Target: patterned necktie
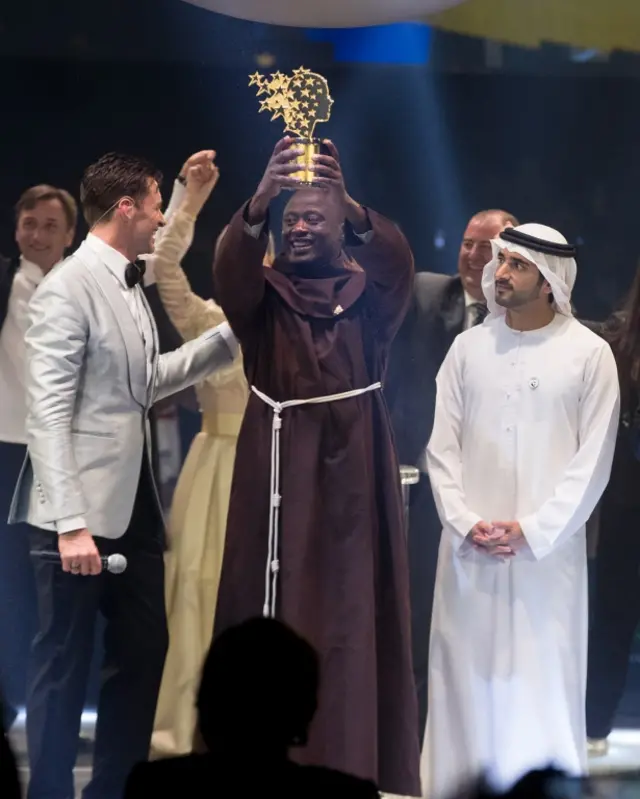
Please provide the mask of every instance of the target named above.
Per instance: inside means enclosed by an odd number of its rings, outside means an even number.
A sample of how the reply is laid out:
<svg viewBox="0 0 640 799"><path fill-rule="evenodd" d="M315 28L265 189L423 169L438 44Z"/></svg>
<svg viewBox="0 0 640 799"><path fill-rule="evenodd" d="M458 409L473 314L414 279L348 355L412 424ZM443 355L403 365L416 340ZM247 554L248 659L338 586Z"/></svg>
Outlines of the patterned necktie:
<svg viewBox="0 0 640 799"><path fill-rule="evenodd" d="M482 323L486 317L488 312L486 304L477 302L470 305L470 309L472 310L472 316L471 327L476 326Z"/></svg>

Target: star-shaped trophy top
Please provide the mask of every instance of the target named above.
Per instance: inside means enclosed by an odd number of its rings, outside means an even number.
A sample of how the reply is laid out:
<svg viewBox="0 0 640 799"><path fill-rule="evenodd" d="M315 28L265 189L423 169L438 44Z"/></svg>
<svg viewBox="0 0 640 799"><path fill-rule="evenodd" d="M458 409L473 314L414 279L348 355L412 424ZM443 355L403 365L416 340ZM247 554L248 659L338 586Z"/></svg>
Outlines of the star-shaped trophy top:
<svg viewBox="0 0 640 799"><path fill-rule="evenodd" d="M327 81L324 77L300 66L290 77L278 71L268 78L257 72L250 76L249 86L257 86L257 96L267 95L261 101L259 110L272 112L271 121L282 117L285 123L285 132L304 139L312 139L316 123L329 121L333 100L330 95Z"/></svg>

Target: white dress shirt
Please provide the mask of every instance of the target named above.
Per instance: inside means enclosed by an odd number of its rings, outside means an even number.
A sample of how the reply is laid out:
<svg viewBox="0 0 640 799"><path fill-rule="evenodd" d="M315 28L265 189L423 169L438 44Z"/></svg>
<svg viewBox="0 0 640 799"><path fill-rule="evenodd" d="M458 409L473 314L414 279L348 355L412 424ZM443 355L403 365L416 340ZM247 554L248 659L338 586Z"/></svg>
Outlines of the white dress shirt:
<svg viewBox="0 0 640 799"><path fill-rule="evenodd" d="M484 303L480 303L475 299L464 289L465 307L465 318L464 329L466 330L474 326L476 322L478 309L478 305L487 305Z"/></svg>
<svg viewBox="0 0 640 799"><path fill-rule="evenodd" d="M26 352L24 338L29 325L29 317L28 308L31 298L44 275L37 265L21 257L19 267L14 277L9 299L6 318L0 334L0 431L0 442L19 444L26 444L25 424L26 420Z"/></svg>
<svg viewBox="0 0 640 799"><path fill-rule="evenodd" d="M141 283L131 288L127 286L125 276L126 267L130 263L126 257L96 236L90 233L87 237L86 241L93 251L97 254L113 276L132 315L143 340L147 359L147 382L149 386L152 376L153 359L155 355L154 348L153 324L151 320L142 296Z"/></svg>

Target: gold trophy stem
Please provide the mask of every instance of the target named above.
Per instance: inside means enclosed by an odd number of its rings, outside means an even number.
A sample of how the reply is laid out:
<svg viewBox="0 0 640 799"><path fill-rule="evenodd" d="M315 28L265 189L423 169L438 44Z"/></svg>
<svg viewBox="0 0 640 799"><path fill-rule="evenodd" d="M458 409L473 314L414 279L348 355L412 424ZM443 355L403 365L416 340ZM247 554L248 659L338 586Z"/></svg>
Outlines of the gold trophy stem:
<svg viewBox="0 0 640 799"><path fill-rule="evenodd" d="M312 168L314 163L313 156L321 154L321 140L314 138L310 139L298 138L294 140L293 147L302 148L305 152L297 157L296 161L300 166L300 170L292 173L291 177L296 180L302 185L307 186L314 186L318 185L314 181L315 174Z"/></svg>

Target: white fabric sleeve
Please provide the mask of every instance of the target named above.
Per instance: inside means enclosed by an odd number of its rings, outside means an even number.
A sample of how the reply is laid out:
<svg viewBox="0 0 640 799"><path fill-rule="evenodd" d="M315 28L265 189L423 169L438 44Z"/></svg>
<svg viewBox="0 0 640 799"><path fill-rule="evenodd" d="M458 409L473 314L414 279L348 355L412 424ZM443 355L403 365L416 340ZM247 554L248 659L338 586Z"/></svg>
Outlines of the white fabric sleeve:
<svg viewBox="0 0 640 799"><path fill-rule="evenodd" d="M620 406L618 374L613 354L608 344L601 342L601 346L595 351L586 366L579 411L579 445L554 493L540 508L537 512L518 520L528 544L537 560L545 557L583 527L595 508L609 480L618 429Z"/></svg>
<svg viewBox="0 0 640 799"><path fill-rule="evenodd" d="M164 213L165 221L169 220L181 205L186 193L186 186L176 179L174 182L170 199L166 209Z"/></svg>
<svg viewBox="0 0 640 799"><path fill-rule="evenodd" d="M462 380L462 347L459 336L454 341L435 379L437 388L433 431L426 451L426 464L438 512L445 534L449 535L456 552L461 547L471 530L483 518L468 508L463 488L462 455L464 408L464 398Z"/></svg>
<svg viewBox="0 0 640 799"><path fill-rule="evenodd" d="M79 516L57 520L56 525L57 533L60 535L74 531L87 528L86 518Z"/></svg>

